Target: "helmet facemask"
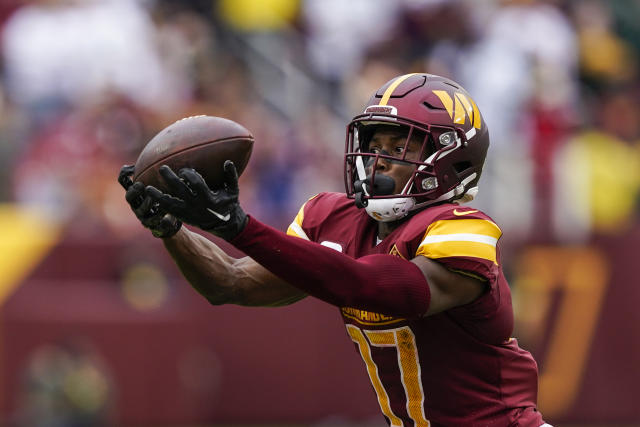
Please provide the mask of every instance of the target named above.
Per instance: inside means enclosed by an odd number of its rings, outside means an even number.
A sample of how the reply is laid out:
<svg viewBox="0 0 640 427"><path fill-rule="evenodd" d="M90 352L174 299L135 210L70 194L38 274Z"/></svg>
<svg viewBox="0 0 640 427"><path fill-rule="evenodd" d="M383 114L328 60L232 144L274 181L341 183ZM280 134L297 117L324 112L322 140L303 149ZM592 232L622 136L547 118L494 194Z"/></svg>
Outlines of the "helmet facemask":
<svg viewBox="0 0 640 427"><path fill-rule="evenodd" d="M466 188L444 194L442 186L445 176L457 172L437 170L437 160L466 145L466 136L461 130L453 127L420 124L394 115L377 113L357 115L347 128L345 160L345 183L348 197L354 198L357 206L366 209L368 214L378 221L386 222L401 219L412 211L446 199L453 199L463 194ZM370 149L370 143L375 131L384 126L401 129L406 135L402 152L396 153ZM399 192L394 191L398 187L392 178L376 172L377 161L382 161L413 166L413 171ZM412 143L412 154L408 149Z"/></svg>

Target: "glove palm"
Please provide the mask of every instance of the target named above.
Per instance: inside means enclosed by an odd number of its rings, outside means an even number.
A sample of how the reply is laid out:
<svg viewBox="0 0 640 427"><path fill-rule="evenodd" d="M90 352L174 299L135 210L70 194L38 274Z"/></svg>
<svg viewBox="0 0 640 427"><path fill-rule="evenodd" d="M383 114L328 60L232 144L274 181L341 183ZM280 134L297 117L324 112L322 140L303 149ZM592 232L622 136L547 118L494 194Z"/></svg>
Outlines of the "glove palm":
<svg viewBox="0 0 640 427"><path fill-rule="evenodd" d="M192 168L184 168L179 170L177 175L169 166L164 165L158 170L172 194L164 193L152 186L146 187L146 192L162 210L168 212L183 222L193 225L210 232L226 240L230 240L242 231L247 221L247 216L241 208L238 201L239 192L237 171L232 161L227 160L224 165L224 181L223 188L214 191L210 189L200 174Z"/></svg>

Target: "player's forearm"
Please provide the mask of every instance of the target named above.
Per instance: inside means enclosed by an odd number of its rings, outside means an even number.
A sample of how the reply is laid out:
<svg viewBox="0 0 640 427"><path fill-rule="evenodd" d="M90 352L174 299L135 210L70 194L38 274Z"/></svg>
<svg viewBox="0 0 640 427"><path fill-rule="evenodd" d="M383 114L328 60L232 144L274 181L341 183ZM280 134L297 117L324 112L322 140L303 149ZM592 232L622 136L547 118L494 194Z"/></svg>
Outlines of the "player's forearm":
<svg viewBox="0 0 640 427"><path fill-rule="evenodd" d="M303 298L304 294L293 288L266 270L248 257L237 259L230 256L208 239L183 227L175 236L163 240L165 246L182 273L194 289L214 305L227 304L234 304L248 306L275 306L289 304Z"/></svg>
<svg viewBox="0 0 640 427"><path fill-rule="evenodd" d="M183 275L196 291L202 295L213 304L241 303L237 287L234 282L236 273L232 258L225 253L212 242L197 234L190 231L183 227L176 235L163 241L166 248Z"/></svg>
<svg viewBox="0 0 640 427"><path fill-rule="evenodd" d="M406 316L422 315L427 312L430 301L430 290L425 278L420 269L414 263L389 255L369 255L356 260L344 254L313 242L287 235L250 218L244 230L231 242L269 270L287 282L309 294L339 307L352 307L389 315Z"/></svg>

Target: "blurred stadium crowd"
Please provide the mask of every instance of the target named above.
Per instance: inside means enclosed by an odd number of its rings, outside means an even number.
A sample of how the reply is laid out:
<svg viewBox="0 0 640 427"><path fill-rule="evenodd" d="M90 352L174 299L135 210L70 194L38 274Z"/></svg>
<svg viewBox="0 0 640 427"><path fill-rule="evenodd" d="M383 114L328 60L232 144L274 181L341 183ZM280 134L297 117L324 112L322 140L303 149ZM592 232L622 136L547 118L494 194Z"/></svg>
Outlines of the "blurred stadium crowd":
<svg viewBox="0 0 640 427"><path fill-rule="evenodd" d="M242 182L242 196L250 212L277 226L285 226L302 201L321 190L342 190L341 158L344 127L378 85L395 75L419 70L448 76L462 83L475 97L490 127L492 144L478 202L516 238L534 235L537 239L581 240L593 232L618 233L636 219L640 175L638 144L640 140L638 58L640 44L640 2L627 0L466 1L424 0L264 0L176 1L168 0L8 0L2 2L0 114L0 200L38 204L77 233L142 233L113 182L119 165L133 162L141 148L156 132L181 117L196 114L222 115L246 125L258 140L250 166Z"/></svg>
<svg viewBox="0 0 640 427"><path fill-rule="evenodd" d="M503 227L505 251L527 244L581 244L599 236L621 236L639 223L640 178L640 1L630 0L7 0L0 3L0 202L35 207L67 234L86 241L147 235L125 204L115 177L122 164L133 163L144 144L161 129L182 117L203 114L227 117L251 129L256 139L251 161L240 181L242 202L248 212L283 230L306 199L320 191L343 190L342 167L345 127L376 88L394 76L411 72L427 72L447 76L461 83L471 93L488 123L492 142L476 203ZM95 366L47 346L32 367L34 382L47 362L57 371L83 372L93 386L80 397L90 407L108 385Z"/></svg>

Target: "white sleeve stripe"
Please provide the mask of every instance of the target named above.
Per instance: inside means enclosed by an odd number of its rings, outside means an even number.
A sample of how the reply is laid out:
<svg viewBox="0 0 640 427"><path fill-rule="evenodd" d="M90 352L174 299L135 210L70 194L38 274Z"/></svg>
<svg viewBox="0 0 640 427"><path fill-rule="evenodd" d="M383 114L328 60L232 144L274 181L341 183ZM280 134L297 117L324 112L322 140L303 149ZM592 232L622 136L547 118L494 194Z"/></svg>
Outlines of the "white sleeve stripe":
<svg viewBox="0 0 640 427"><path fill-rule="evenodd" d="M421 242L420 246L422 246L433 243L450 242L458 241L459 242L474 242L487 244L495 247L498 239L493 237L484 235L467 233L460 233L458 234L434 235L429 235Z"/></svg>
<svg viewBox="0 0 640 427"><path fill-rule="evenodd" d="M307 240L310 240L302 228L298 223L294 221L290 224L290 228L295 232L298 237L303 238Z"/></svg>

